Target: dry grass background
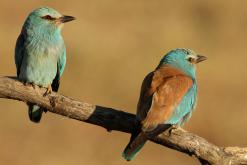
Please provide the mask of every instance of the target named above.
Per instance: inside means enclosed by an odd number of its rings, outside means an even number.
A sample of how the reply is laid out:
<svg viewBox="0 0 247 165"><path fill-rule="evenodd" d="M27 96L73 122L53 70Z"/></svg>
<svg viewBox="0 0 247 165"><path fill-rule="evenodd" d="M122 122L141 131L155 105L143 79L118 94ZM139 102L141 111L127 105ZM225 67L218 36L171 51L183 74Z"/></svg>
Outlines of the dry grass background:
<svg viewBox="0 0 247 165"><path fill-rule="evenodd" d="M247 68L246 63L247 55L247 1L241 0L219 0L215 1L199 0L156 0L152 1L144 0L85 0L67 1L63 0L51 1L40 0L34 1L25 0L21 1L0 0L0 75L15 75L14 54L15 41L21 29L23 22L30 11L41 6L50 6L65 14L77 17L76 21L66 24L63 31L63 36L66 42L68 58L59 93L81 100L122 109L134 113L141 83L143 77L157 65L160 59L168 50L179 47L191 48L201 54L208 56L209 60L199 65L197 74L199 85L199 100L197 108L190 121L184 128L197 134L220 146L247 146L247 134L245 130L247 113L246 107L247 89ZM140 164L144 165L151 164L159 165L164 164L185 165L198 164L197 160L175 151L151 143L147 144L139 155L130 164L121 158L121 153L129 139L129 135L117 132L108 133L99 127L64 118L50 113L45 114L41 123L37 125L30 122L27 115L27 108L24 103L15 101L1 99L0 104L0 164L13 165L61 165L76 164L99 165L135 165Z"/></svg>

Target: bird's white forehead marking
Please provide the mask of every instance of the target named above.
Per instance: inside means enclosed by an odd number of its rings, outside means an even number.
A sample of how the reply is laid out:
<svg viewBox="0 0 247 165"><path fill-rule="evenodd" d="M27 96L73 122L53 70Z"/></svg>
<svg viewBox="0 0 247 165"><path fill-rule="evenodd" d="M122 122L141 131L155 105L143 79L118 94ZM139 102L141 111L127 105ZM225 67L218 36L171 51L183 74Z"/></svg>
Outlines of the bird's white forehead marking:
<svg viewBox="0 0 247 165"><path fill-rule="evenodd" d="M181 48L180 50L181 50L187 55L196 55L196 54L193 50L185 48Z"/></svg>
<svg viewBox="0 0 247 165"><path fill-rule="evenodd" d="M197 54L192 50L190 49L182 48L183 51L187 54L186 59L192 58L195 59L197 58Z"/></svg>
<svg viewBox="0 0 247 165"><path fill-rule="evenodd" d="M192 58L195 59L198 57L194 54L190 54L186 56L186 59Z"/></svg>

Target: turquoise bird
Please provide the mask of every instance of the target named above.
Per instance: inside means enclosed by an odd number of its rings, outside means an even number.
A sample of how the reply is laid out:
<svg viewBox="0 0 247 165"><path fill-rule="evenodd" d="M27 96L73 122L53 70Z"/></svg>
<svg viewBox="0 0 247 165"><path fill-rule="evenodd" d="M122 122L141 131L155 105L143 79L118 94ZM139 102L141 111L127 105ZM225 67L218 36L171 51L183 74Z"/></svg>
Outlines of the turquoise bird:
<svg viewBox="0 0 247 165"><path fill-rule="evenodd" d="M137 107L137 114L136 116L137 126L135 130L132 134L129 143L126 147L122 155L126 160L130 161L140 150L148 139L156 136L173 126L182 126L191 116L192 112L195 108L197 97L196 67L196 64L207 59L205 56L198 55L193 51L189 49L175 49L166 54L161 60L156 69L147 75L143 81L139 101Z"/></svg>
<svg viewBox="0 0 247 165"><path fill-rule="evenodd" d="M62 28L64 23L74 20L75 18L71 16L62 15L54 9L47 7L43 7L35 10L31 12L25 21L20 34L17 40L15 50L15 61L17 72L17 76L19 80L25 83L47 88L46 94L48 94L52 91L58 91L60 79L63 73L65 67L66 61L66 50L63 39L61 33ZM29 115L30 120L37 123L39 122L42 116L43 111L47 111L46 110L36 105L28 103Z"/></svg>

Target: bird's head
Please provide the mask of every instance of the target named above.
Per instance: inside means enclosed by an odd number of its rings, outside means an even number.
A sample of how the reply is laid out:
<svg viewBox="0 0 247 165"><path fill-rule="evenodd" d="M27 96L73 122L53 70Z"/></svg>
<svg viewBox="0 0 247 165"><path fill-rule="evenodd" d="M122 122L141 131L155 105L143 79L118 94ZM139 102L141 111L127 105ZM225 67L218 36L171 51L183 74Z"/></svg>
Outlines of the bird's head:
<svg viewBox="0 0 247 165"><path fill-rule="evenodd" d="M60 32L62 27L64 23L71 21L75 19L75 17L63 15L61 14L57 11L51 8L47 7L42 7L37 9L36 9L30 13L25 22L23 27L24 29L39 32L40 30L40 32L44 31L45 33L49 33Z"/></svg>
<svg viewBox="0 0 247 165"><path fill-rule="evenodd" d="M160 64L160 65L165 64L170 65L173 67L180 69L186 74L192 77L195 77L196 64L203 61L207 59L205 56L200 55L196 54L193 50L182 48L177 48L179 49L175 49L169 52L161 59Z"/></svg>

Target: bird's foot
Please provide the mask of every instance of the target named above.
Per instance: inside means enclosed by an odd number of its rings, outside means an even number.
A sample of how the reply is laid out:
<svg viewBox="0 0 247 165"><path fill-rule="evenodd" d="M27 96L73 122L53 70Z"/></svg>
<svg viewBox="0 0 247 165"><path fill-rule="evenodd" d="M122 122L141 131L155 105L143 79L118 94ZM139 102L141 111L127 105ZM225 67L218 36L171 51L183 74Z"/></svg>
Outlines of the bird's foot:
<svg viewBox="0 0 247 165"><path fill-rule="evenodd" d="M44 96L48 96L46 95L51 94L52 90L52 86L50 85L48 85L46 92L45 91Z"/></svg>
<svg viewBox="0 0 247 165"><path fill-rule="evenodd" d="M169 135L170 137L173 131L174 130L179 128L179 125L172 125L169 130Z"/></svg>

